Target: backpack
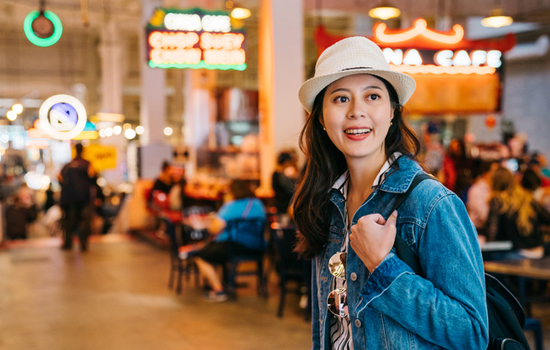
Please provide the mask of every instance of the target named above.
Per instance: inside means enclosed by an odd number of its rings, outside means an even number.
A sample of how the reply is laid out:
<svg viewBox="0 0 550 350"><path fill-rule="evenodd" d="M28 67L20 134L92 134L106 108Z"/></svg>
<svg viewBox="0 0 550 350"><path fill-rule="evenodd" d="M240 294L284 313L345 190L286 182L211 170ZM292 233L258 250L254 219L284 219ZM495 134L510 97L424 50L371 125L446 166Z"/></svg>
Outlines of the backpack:
<svg viewBox="0 0 550 350"><path fill-rule="evenodd" d="M486 297L488 313L489 329L489 342L487 350L529 350L530 348L523 331L523 327L525 323L525 315L522 306L509 290L494 276L485 273ZM396 255L403 261L412 268L417 275L424 277L424 275L418 258L399 234L397 234L394 244L396 251ZM415 176L408 190L404 193L399 195L391 212L399 207L417 185L423 180L435 178L425 173L420 173Z"/></svg>

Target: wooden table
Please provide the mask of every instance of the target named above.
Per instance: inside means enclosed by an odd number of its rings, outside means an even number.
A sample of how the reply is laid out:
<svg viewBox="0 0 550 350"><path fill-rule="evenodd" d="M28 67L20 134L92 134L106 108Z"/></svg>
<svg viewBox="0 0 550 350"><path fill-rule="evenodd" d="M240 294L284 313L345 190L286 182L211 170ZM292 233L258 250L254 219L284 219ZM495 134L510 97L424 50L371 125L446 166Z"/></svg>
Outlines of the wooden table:
<svg viewBox="0 0 550 350"><path fill-rule="evenodd" d="M485 271L491 273L496 273L531 278L546 280L550 281L550 257L546 257L541 259L529 259L513 260L491 261L484 262Z"/></svg>

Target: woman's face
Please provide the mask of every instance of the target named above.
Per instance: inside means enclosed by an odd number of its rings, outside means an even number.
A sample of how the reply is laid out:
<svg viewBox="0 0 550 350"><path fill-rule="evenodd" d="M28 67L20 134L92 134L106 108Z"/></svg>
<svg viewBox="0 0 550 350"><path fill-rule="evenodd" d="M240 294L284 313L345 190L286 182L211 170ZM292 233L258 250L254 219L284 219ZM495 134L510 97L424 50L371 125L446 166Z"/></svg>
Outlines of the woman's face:
<svg viewBox="0 0 550 350"><path fill-rule="evenodd" d="M384 146L384 141L388 132L393 114L393 110L388 91L381 80L371 75L361 74L341 78L328 86L323 101L323 118L321 122L326 129L327 134L336 147L343 153L348 163L357 159L378 159L378 157L385 157Z"/></svg>

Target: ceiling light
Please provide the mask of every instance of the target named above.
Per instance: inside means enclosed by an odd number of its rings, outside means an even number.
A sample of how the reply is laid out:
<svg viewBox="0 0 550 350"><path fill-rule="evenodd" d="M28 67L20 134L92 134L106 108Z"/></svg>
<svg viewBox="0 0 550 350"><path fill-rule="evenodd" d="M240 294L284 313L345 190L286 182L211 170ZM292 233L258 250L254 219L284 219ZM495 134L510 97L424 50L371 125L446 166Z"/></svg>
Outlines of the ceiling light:
<svg viewBox="0 0 550 350"><path fill-rule="evenodd" d="M23 105L19 103L12 105L12 109L15 113L20 114L23 112Z"/></svg>
<svg viewBox="0 0 550 350"><path fill-rule="evenodd" d="M139 125L141 126L137 126L136 129L135 128L137 134L139 135L143 134L145 130L143 126Z"/></svg>
<svg viewBox="0 0 550 350"><path fill-rule="evenodd" d="M7 119L11 120L9 121L14 121L17 117L17 113L15 111L11 110L9 111L8 111L6 115L7 117Z"/></svg>
<svg viewBox="0 0 550 350"><path fill-rule="evenodd" d="M125 137L129 140L130 140L136 137L136 132L132 129L126 129L124 132Z"/></svg>
<svg viewBox="0 0 550 350"><path fill-rule="evenodd" d="M167 136L169 136L173 134L173 129L169 127L165 127L167 128L164 128L164 134Z"/></svg>
<svg viewBox="0 0 550 350"><path fill-rule="evenodd" d="M373 18L378 18L384 20L386 20L392 18L399 17L400 15L400 10L397 8L391 5L387 2L386 1L382 1L379 6L376 7L372 9L368 12L368 15Z"/></svg>
<svg viewBox="0 0 550 350"><path fill-rule="evenodd" d="M494 8L490 13L488 17L486 17L481 20L481 24L485 27L499 28L510 25L513 23L512 17L503 15L503 12L501 8Z"/></svg>
<svg viewBox="0 0 550 350"><path fill-rule="evenodd" d="M251 12L249 9L237 7L231 11L231 17L235 19L245 19L251 16Z"/></svg>

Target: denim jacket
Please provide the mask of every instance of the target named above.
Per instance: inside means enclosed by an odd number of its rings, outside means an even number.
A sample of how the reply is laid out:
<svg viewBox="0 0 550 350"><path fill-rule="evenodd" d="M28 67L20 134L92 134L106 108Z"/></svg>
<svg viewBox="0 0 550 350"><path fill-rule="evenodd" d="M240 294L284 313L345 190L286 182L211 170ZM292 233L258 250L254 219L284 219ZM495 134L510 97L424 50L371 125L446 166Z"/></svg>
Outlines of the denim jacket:
<svg viewBox="0 0 550 350"><path fill-rule="evenodd" d="M461 200L437 181L425 180L418 185L398 210L396 230L418 256L425 278L416 275L409 266L396 256L394 248L371 274L349 245L346 268L347 293L354 349L433 349L486 350L488 342L488 324L483 263L475 229ZM340 190L331 189L331 201L334 205L330 213L331 218L329 239L322 251L312 262L312 311L313 349L330 350L329 314L326 302L333 278L328 269L328 262L331 256L342 248L346 232L343 215L345 202ZM390 215L397 194L406 192L416 174L422 171L418 163L404 155L398 159L381 185L377 186L351 219L354 225L360 217L378 212L386 218Z"/></svg>

